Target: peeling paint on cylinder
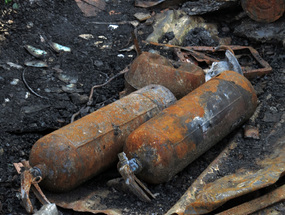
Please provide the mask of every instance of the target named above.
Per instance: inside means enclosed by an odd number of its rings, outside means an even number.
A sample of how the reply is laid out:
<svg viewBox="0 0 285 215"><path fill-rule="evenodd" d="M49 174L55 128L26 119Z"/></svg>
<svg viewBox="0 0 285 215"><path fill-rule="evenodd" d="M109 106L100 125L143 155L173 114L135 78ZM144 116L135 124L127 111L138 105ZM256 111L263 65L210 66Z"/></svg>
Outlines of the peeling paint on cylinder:
<svg viewBox="0 0 285 215"><path fill-rule="evenodd" d="M125 78L128 84L134 88L139 89L150 84L158 84L166 87L179 99L186 95L190 92L198 87L205 82L205 76L203 70L199 67L193 64L188 63L184 62L176 62L176 65L173 65L170 60L160 55L153 53L143 52L140 56L135 59L130 68L129 72L125 74Z"/></svg>
<svg viewBox="0 0 285 215"><path fill-rule="evenodd" d="M268 23L273 22L280 18L283 14L285 10L285 1L283 0L241 0L241 3L244 10L248 15L250 18L256 21L260 22L264 22Z"/></svg>
<svg viewBox="0 0 285 215"><path fill-rule="evenodd" d="M163 109L174 103L176 99L172 93L163 86L155 85L150 85L88 115L68 125L45 136L37 141L32 148L29 161L32 167L38 166L41 171L44 179L41 183L47 189L58 192L70 190L106 169L117 161L117 154L123 150L123 145L128 135L140 125L159 113Z"/></svg>
<svg viewBox="0 0 285 215"><path fill-rule="evenodd" d="M129 159L136 158L140 163L142 167L142 171L137 174L139 178L147 182L156 184L166 182L185 167L249 118L253 114L257 104L257 98L254 89L248 80L243 76L235 72L229 71L225 71L219 75L190 93L173 105L163 111L158 115L142 125L133 132L129 136L124 147L124 151Z"/></svg>

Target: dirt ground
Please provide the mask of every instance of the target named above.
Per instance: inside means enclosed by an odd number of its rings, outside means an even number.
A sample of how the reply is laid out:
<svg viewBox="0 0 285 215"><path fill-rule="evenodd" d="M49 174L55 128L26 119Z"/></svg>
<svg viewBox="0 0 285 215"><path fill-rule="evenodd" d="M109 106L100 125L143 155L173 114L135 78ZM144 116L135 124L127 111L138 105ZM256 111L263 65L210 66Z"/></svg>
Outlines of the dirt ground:
<svg viewBox="0 0 285 215"><path fill-rule="evenodd" d="M31 1L12 1L18 3L19 9L12 9L12 4L0 3L1 12L0 45L0 148L0 214L27 214L20 202L20 178L12 164L28 158L32 145L41 137L69 123L73 114L86 104L92 86L103 83L125 68L137 56L135 51L127 52L118 51L132 45L132 34L134 27L129 24L121 24L115 30L104 24L94 24L94 22L119 22L129 20L135 20L134 16L135 12L159 12L162 8L155 8L147 9L134 7L134 0L121 1L117 0L106 1L106 6L104 10L99 11L97 17L84 17L74 1L54 0L41 0ZM263 43L234 35L233 32L236 26L245 19L226 21L227 19L240 13L243 9L239 6L232 10L204 15L204 18L218 23L220 35L232 37L232 44L253 46L273 69L272 73L261 78L255 78L252 82L257 92L259 102L263 104L255 124L259 129L261 140L246 140L239 134L239 142L246 145L240 149L252 148L254 144L259 145L255 153L243 158L245 167L252 168L249 163L253 156L260 156L271 148L262 147L262 138L267 136L273 128L285 115L285 55L283 43L272 41ZM224 146L224 140L176 176L168 183L149 187L155 193L160 193L156 200L149 204L142 203L133 198L128 198L121 202L122 206L132 204L132 211L126 211L125 214L163 214L174 204L190 185L219 153ZM124 89L124 77L120 76L109 84L94 91L93 104L77 118L81 117L117 100L120 92ZM48 51L45 60L49 63L49 68L37 68L24 66L24 62L36 59L25 50L24 45L31 45ZM52 41L70 47L72 52L56 54L48 45L46 41ZM143 41L153 30L151 26L141 22L137 28L140 32L138 40ZM158 47L153 47L140 43L141 49L146 52L151 48L159 50L161 54L166 54L171 58L171 52L162 50ZM62 214L80 214L71 210L59 208ZM80 38L80 34L91 34L95 37L88 40ZM23 66L18 68L6 62L10 62ZM37 96L27 89L27 85L37 93ZM204 45L199 41L194 44L192 40L190 45ZM38 209L41 205L32 197ZM240 129L231 134L229 138L236 133L242 133ZM282 202L279 211L285 211ZM25 77L26 85L22 78L23 70Z"/></svg>

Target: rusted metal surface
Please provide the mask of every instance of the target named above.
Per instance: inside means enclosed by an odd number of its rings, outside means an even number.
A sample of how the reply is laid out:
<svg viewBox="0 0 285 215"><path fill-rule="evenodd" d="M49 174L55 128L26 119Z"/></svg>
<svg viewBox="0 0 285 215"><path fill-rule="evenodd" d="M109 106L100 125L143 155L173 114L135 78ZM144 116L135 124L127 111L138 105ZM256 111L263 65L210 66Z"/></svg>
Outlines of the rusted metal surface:
<svg viewBox="0 0 285 215"><path fill-rule="evenodd" d="M89 17L96 16L98 12L99 12L105 9L106 4L105 1L101 0L75 0L75 1L82 12L83 12L84 16Z"/></svg>
<svg viewBox="0 0 285 215"><path fill-rule="evenodd" d="M14 163L14 165L19 175L20 173L21 175L21 197L23 204L25 208L28 213L33 213L34 209L29 197L30 189L31 189L42 204L50 204L49 200L46 198L38 184L42 179L42 178L37 175L33 170L29 164L29 162L24 160L20 163ZM21 168L25 169L24 170L21 174Z"/></svg>
<svg viewBox="0 0 285 215"><path fill-rule="evenodd" d="M250 214L257 211L267 207L271 205L280 201L285 200L285 185L282 186L277 188L273 191L263 196L258 198L251 201L230 209L226 211L220 213L217 215L233 215L231 214L239 215L243 215Z"/></svg>
<svg viewBox="0 0 285 215"><path fill-rule="evenodd" d="M243 9L248 15L250 18L256 21L260 22L264 22L268 23L273 22L280 18L283 14L285 10L285 4L284 0L241 0L241 2Z"/></svg>
<svg viewBox="0 0 285 215"><path fill-rule="evenodd" d="M281 129L276 128L275 134L271 134L263 141L269 141L268 137L274 135L278 138L275 141L271 140L269 146L270 150L263 159L258 157L250 161L256 164L256 168L250 170L243 166L241 168L231 169L234 173L223 176L219 175L227 162L232 167L233 160L228 155L234 153L238 145L236 141L231 142L225 149L208 167L196 180L189 188L176 204L165 214L168 215L177 215L200 214L204 214L209 213L224 204L228 201L252 192L269 186L277 182L285 173L285 149L284 122L281 123ZM246 211L241 210L238 212L245 212L247 215L246 210L256 210L272 203L284 199L284 191L282 195L279 195L280 189L284 190L284 186L272 193L260 198L257 204L246 203L240 206ZM281 133L282 137L278 137ZM240 214L234 212L232 214Z"/></svg>
<svg viewBox="0 0 285 215"><path fill-rule="evenodd" d="M152 198L153 200L155 197L147 187L139 180L137 178L135 175L135 172L130 164L130 163L124 152L123 152L118 155L119 159L119 167L118 169L122 177L125 181L125 185L127 185L130 191L134 193L134 195L140 198L140 200L147 202L150 202ZM135 164L136 166L133 168L139 169L139 167Z"/></svg>
<svg viewBox="0 0 285 215"><path fill-rule="evenodd" d="M257 51L253 48L249 46L227 46L233 50L236 57L241 65L243 72L244 76L248 78L249 79L251 79L258 76L265 76L263 75L268 74L273 71L272 70L271 66L263 59L261 57ZM214 62L218 62L221 60L213 55L216 53L223 50L216 50L215 47L199 46L193 46L191 47L186 47L184 48L188 49L183 52L184 56L184 60L190 57L193 61L198 63L200 62L204 62L208 64L212 64ZM243 65L240 59L242 58L243 56L252 60L253 61L248 63L250 65ZM252 67L249 63L253 64L255 63L257 68Z"/></svg>
<svg viewBox="0 0 285 215"><path fill-rule="evenodd" d="M34 211L33 206L29 198L29 187L31 189L38 199L43 205L51 205L50 201L63 208L70 209L80 212L89 212L95 214L117 215L121 214L122 209L109 206L103 204L102 202L107 201L111 199L119 199L120 197L115 194L110 192L109 189L103 188L96 188L92 187L92 189L88 188L87 190L82 186L77 189L71 191L67 193L56 193L45 191L45 194L47 194L48 200L41 190L38 185L32 182L34 177L29 170L31 168L28 161L22 161L22 163L13 163L18 173L21 174L21 168L26 168L25 172L20 176L25 179L21 181L24 182L25 186L22 185L22 190L21 195L25 195L27 198L23 199L23 204L27 211L27 212L31 213ZM37 187L33 186L36 185Z"/></svg>
<svg viewBox="0 0 285 215"><path fill-rule="evenodd" d="M199 67L195 65L183 62L179 62L171 63L171 61L164 57L160 55L152 53L147 52L143 52L140 56L135 59L130 68L129 72L125 74L125 78L128 84L135 88L135 89L139 89L150 84L157 84L162 85L168 88L177 98L181 98L205 82L205 78L203 70Z"/></svg>
<svg viewBox="0 0 285 215"><path fill-rule="evenodd" d="M259 76L263 76L272 72L272 67L263 59L261 57L257 51L253 48L249 46L231 45L227 47L233 50L236 57L241 65L243 72L244 76L250 79ZM209 65L215 62L219 62L221 59L213 55L223 50L216 50L216 47L202 46L192 46L184 47L168 44L162 44L154 42L149 42L143 41L143 42L158 46L163 46L173 48L175 48L179 58L184 62L191 62L192 64L199 65L200 62L205 63ZM243 65L241 61L242 57L250 58L253 62L246 63L250 65ZM177 49L181 49L181 52L177 51Z"/></svg>
<svg viewBox="0 0 285 215"><path fill-rule="evenodd" d="M185 167L236 128L248 119L254 112L257 102L257 98L253 88L249 81L241 75L235 72L229 71L225 71L193 91L173 105L163 111L158 115L142 125L132 132L128 138L124 147L124 151L129 159L134 158L141 164L141 171L136 175L141 179L147 182L156 184L166 182Z"/></svg>
<svg viewBox="0 0 285 215"><path fill-rule="evenodd" d="M107 206L105 203L114 199L118 196L107 189L101 189L93 190L80 187L80 188L74 190L66 194L66 193L57 194L53 193L48 193L47 196L51 201L56 203L56 205L67 209L71 209L78 212L87 212L102 215L102 214L109 215L121 215L123 210L122 208L115 208L109 205Z"/></svg>
<svg viewBox="0 0 285 215"><path fill-rule="evenodd" d="M41 183L47 189L58 192L70 190L106 169L117 161L117 154L122 151L124 143L128 135L140 125L157 114L166 107L175 102L175 98L171 92L163 86L151 85L135 92L74 122L45 136L37 141L32 148L29 161L32 168L37 168L41 171L43 180Z"/></svg>
<svg viewBox="0 0 285 215"><path fill-rule="evenodd" d="M29 192L32 184L32 180L33 178L29 171L24 171L23 175L22 173L21 176L21 198L25 208L28 213L33 213L33 206L30 200L29 196Z"/></svg>

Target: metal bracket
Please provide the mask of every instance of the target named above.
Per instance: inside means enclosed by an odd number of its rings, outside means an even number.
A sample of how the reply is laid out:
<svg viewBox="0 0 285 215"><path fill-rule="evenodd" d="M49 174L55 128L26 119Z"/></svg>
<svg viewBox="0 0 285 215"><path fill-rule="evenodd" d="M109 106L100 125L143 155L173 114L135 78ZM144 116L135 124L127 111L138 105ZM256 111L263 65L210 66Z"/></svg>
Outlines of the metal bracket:
<svg viewBox="0 0 285 215"><path fill-rule="evenodd" d="M124 152L118 154L119 160L118 166L118 170L123 178L130 191L141 200L147 202L152 201L150 200L155 198L155 197L147 187L135 176L134 172L138 171L139 166L137 163L138 167L134 169L134 165L129 161Z"/></svg>
<svg viewBox="0 0 285 215"><path fill-rule="evenodd" d="M271 72L272 72L272 67L263 59L261 57L257 51L253 48L249 46L247 46L229 45L231 46L223 46L232 49L235 55L238 60L243 56L250 55L255 60L258 65L259 68L252 68L244 66L242 64L239 60L239 62L241 65L244 76L249 79L251 79L257 76L262 76ZM183 60L184 60L190 57L193 62L193 58L196 62L196 64L203 62L207 64L211 64L214 62L218 62L221 60L213 55L215 54L213 53L217 53L224 50L222 49L218 49L218 51L215 47L201 46L191 46L189 47L185 47L182 52L181 50L180 56L183 55Z"/></svg>

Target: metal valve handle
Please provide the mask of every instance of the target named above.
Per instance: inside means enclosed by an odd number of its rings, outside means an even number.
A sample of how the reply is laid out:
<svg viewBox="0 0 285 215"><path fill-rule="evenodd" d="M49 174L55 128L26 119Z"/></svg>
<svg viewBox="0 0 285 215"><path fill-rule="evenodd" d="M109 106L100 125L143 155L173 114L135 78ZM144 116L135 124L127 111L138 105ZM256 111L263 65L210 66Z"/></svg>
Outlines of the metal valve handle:
<svg viewBox="0 0 285 215"><path fill-rule="evenodd" d="M118 170L122 176L125 181L125 183L131 192L141 200L146 202L150 202L151 200L155 198L155 197L147 187L136 177L134 173L136 172L136 173L140 171L141 167L140 163L135 159L128 160L127 155L123 152L118 154L119 160L118 166Z"/></svg>

